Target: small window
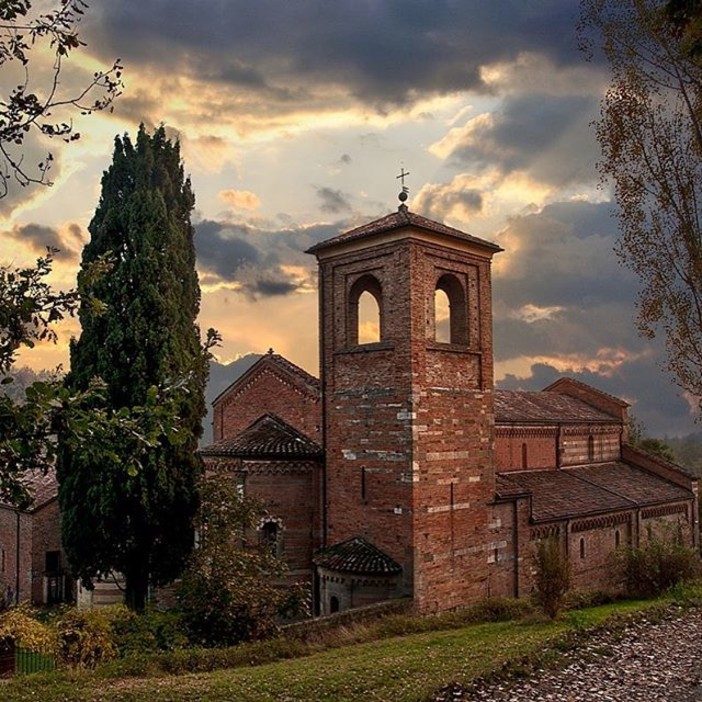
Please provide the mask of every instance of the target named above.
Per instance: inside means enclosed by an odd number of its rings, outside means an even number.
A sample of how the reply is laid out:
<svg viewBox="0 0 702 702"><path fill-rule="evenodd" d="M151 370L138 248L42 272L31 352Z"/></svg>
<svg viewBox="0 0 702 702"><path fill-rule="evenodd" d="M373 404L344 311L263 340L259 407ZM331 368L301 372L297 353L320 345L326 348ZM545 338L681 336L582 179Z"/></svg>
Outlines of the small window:
<svg viewBox="0 0 702 702"><path fill-rule="evenodd" d="M586 554L585 543L585 539L581 537L579 543L579 547L580 559L584 559Z"/></svg>
<svg viewBox="0 0 702 702"><path fill-rule="evenodd" d="M261 545L274 555L278 555L280 547L280 542L279 525L273 521L268 521L261 526L260 535Z"/></svg>
<svg viewBox="0 0 702 702"><path fill-rule="evenodd" d="M526 443L522 443L521 449L522 469L526 470L528 467L528 448Z"/></svg>
<svg viewBox="0 0 702 702"><path fill-rule="evenodd" d="M620 535L620 531L617 529L615 532L614 538L615 542L615 548L619 548L621 539Z"/></svg>
<svg viewBox="0 0 702 702"><path fill-rule="evenodd" d="M330 613L335 613L339 611L339 601L337 597L335 596L331 596L329 605Z"/></svg>
<svg viewBox="0 0 702 702"><path fill-rule="evenodd" d="M591 434L588 438L588 461L595 461L595 445L594 438Z"/></svg>
<svg viewBox="0 0 702 702"><path fill-rule="evenodd" d="M361 470L361 499L365 504L366 498L366 468L364 465Z"/></svg>

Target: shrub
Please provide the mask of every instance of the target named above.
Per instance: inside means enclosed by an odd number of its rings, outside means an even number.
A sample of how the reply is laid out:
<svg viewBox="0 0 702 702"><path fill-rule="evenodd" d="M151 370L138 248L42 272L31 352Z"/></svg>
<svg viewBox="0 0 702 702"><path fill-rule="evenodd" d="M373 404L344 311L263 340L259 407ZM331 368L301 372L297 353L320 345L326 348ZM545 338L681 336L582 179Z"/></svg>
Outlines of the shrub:
<svg viewBox="0 0 702 702"><path fill-rule="evenodd" d="M619 571L627 594L636 597L650 597L659 595L678 584L700 576L700 560L696 551L692 548L684 545L674 539L666 540L654 539L637 548L633 547L622 549L617 555Z"/></svg>
<svg viewBox="0 0 702 702"><path fill-rule="evenodd" d="M138 616L130 611L131 616L127 618L121 618L112 622L112 626L114 633L114 642L120 656L178 650L188 645L188 637L181 631L182 623L181 618L177 613L165 612L148 612Z"/></svg>
<svg viewBox="0 0 702 702"><path fill-rule="evenodd" d="M556 619L564 604L565 596L570 586L570 564L568 558L563 552L557 539L550 537L538 542L534 556L535 565L534 598L538 606L552 619Z"/></svg>
<svg viewBox="0 0 702 702"><path fill-rule="evenodd" d="M57 652L62 664L74 668L94 668L99 664L115 657L117 652L114 642L114 636L111 624L111 618L115 614L107 609L86 610L70 609L57 623Z"/></svg>
<svg viewBox="0 0 702 702"><path fill-rule="evenodd" d="M51 628L40 622L36 618L36 612L28 607L21 605L9 609L0 614L0 639L9 638L26 650L38 653L49 653L53 651L55 646L55 638Z"/></svg>
<svg viewBox="0 0 702 702"><path fill-rule="evenodd" d="M201 505L197 521L200 543L194 552L178 586L178 600L183 622L193 643L208 646L225 646L267 637L277 632L280 618L300 614L306 599L304 590L298 587L290 588L278 586L286 572L285 562L266 544L256 543L256 526L265 515L264 507L257 502L239 495L235 484L228 476L212 476L203 481L201 488Z"/></svg>

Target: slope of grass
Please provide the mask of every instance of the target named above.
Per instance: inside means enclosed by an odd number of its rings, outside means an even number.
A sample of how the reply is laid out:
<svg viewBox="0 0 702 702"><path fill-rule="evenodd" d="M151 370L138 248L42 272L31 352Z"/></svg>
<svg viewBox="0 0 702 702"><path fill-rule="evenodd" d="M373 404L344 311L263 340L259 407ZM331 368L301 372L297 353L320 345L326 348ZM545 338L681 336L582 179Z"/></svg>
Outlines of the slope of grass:
<svg viewBox="0 0 702 702"><path fill-rule="evenodd" d="M601 625L613 615L639 612L661 606L659 601L611 603L570 613L555 623L538 620L475 624L456 629L418 633L332 649L299 658L257 666L218 670L207 673L141 678L108 679L101 673L62 674L31 676L4 684L0 689L0 698L5 702L24 702L31 700L70 702L183 702L197 700L204 702L285 700L290 701L326 700L337 702L362 700L384 700L402 702L425 700L434 691L450 682L468 683L475 678L499 671L511 662L545 655L564 647L567 635Z"/></svg>

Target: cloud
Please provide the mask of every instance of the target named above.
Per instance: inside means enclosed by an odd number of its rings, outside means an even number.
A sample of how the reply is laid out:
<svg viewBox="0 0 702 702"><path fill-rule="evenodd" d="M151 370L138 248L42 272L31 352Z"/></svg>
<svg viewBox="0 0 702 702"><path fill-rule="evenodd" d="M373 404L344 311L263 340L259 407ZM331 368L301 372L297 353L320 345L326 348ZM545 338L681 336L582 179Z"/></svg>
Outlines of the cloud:
<svg viewBox="0 0 702 702"><path fill-rule="evenodd" d="M419 211L432 218L441 220L448 218L468 219L470 216L478 214L483 210L484 202L483 188L470 176L464 174L456 178L449 184L431 184L424 186L415 199L413 206Z"/></svg>
<svg viewBox="0 0 702 702"><path fill-rule="evenodd" d="M312 92L328 92L332 85L359 101L378 107L412 103L422 94L447 94L462 90L491 90L480 69L485 65L514 61L521 52L538 52L547 56L553 65L581 63L574 36L578 15L577 0L549 0L535 4L512 0L502 3L498 22L494 6L483 3L457 3L450 1L365 3L361 12L355 0L304 0L293 3L264 0L254 3L239 0L223 3L206 0L194 4L179 0L144 2L125 0L90 9L88 48L106 58L121 54L127 64L150 65L166 75L172 71L202 82L216 82L281 103L303 101Z"/></svg>
<svg viewBox="0 0 702 702"><path fill-rule="evenodd" d="M218 192L218 197L228 204L229 204L238 209L251 210L257 209L260 205L260 199L256 194L250 191L241 191L230 189Z"/></svg>
<svg viewBox="0 0 702 702"><path fill-rule="evenodd" d="M81 228L76 224L68 224L58 229L31 223L24 225L15 225L11 229L3 231L0 236L9 238L17 244L27 247L35 254L44 255L49 247L57 250L54 257L57 261L68 262L77 262L81 251L86 239Z"/></svg>
<svg viewBox="0 0 702 702"><path fill-rule="evenodd" d="M524 171L537 181L561 187L576 182L592 182L595 177L594 159L598 149L589 123L598 116L598 95L551 95L540 93L507 97L497 110L472 117L461 127L454 127L441 139L429 148L432 153L460 167L500 169L503 174Z"/></svg>
<svg viewBox="0 0 702 702"><path fill-rule="evenodd" d="M287 296L297 292L304 293L316 290L315 272L316 268L315 258L303 253L314 244L338 234L340 226L328 225L317 225L277 230L263 230L250 223L219 222L211 220L206 220L197 224L195 241L202 286L212 290L224 288L244 295L253 300L271 297Z"/></svg>
<svg viewBox="0 0 702 702"><path fill-rule="evenodd" d="M322 202L320 209L324 212L336 214L346 211L350 211L352 208L349 202L348 196L344 194L339 190L335 190L328 187L317 187L316 190L318 196Z"/></svg>

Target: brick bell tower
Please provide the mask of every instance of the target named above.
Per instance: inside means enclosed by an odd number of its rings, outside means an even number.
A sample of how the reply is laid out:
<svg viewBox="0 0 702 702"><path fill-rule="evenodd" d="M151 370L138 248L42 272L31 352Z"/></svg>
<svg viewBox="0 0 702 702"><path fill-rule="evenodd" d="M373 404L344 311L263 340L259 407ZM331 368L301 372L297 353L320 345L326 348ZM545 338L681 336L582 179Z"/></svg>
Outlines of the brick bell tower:
<svg viewBox="0 0 702 702"><path fill-rule="evenodd" d="M487 595L488 547L488 505L495 495L491 275L491 258L501 247L410 212L403 202L398 211L310 248L319 262L321 388L323 400L323 437L326 453L324 499L326 547L360 537L401 566L397 594L413 595L415 608L422 612L440 611L476 600ZM368 293L379 312L379 337L368 343L359 331L359 299ZM448 319L439 324L436 299L448 300Z"/></svg>

